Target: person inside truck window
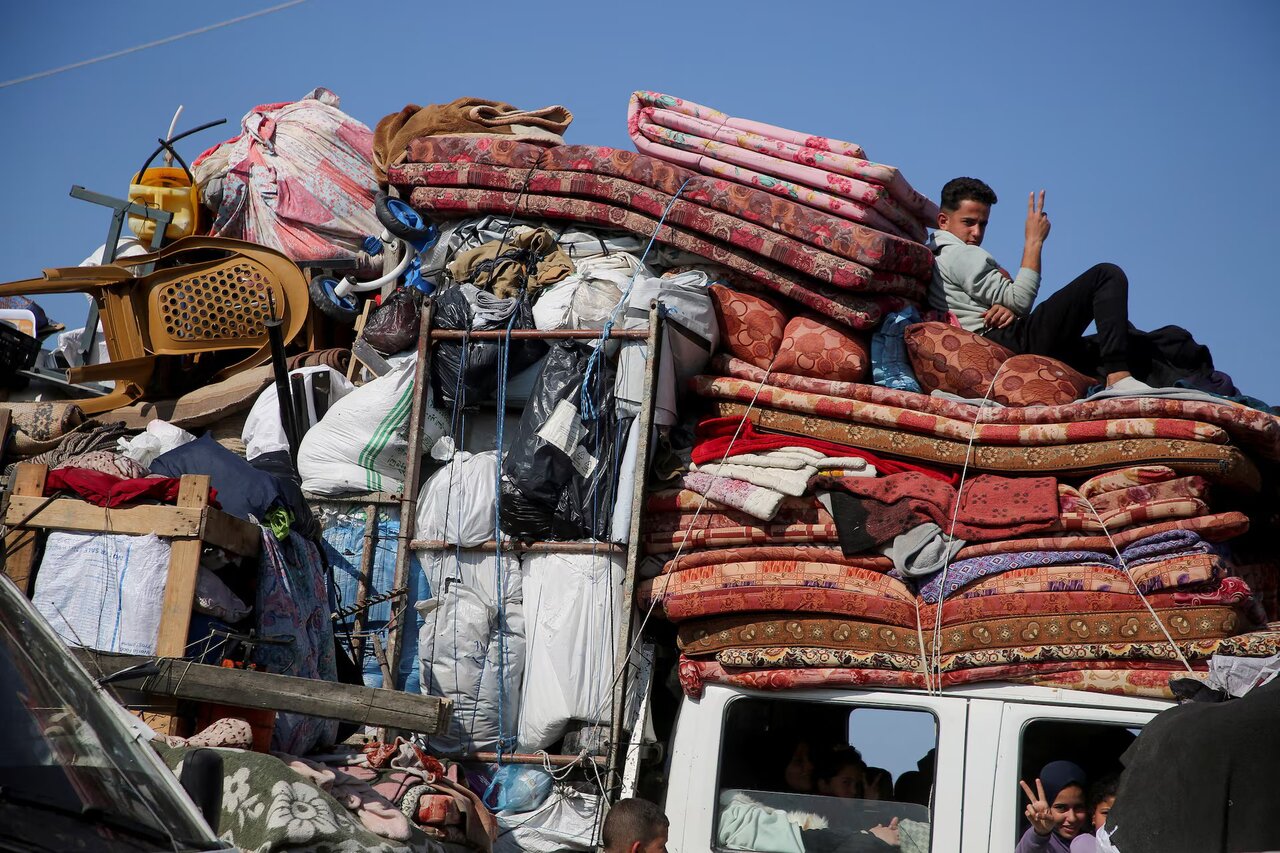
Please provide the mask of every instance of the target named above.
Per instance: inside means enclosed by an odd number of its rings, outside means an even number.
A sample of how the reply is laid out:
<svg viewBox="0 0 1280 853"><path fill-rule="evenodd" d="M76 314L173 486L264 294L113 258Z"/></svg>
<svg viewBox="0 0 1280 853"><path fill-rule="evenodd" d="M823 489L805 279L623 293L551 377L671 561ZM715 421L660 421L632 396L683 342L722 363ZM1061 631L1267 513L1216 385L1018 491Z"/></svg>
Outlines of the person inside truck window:
<svg viewBox="0 0 1280 853"><path fill-rule="evenodd" d="M1098 848L1094 833L1105 825L1109 813L1115 801L1119 780L1118 776L1113 775L1103 778L1089 788L1088 808L1090 823L1089 834L1081 834L1071 841L1070 853L1096 853Z"/></svg>
<svg viewBox="0 0 1280 853"><path fill-rule="evenodd" d="M863 799L870 800L890 800L894 799L892 776L887 770L877 767L868 767L864 773L864 784Z"/></svg>
<svg viewBox="0 0 1280 853"><path fill-rule="evenodd" d="M1014 853L1070 853L1072 840L1085 831L1089 824L1085 801L1086 775L1079 766L1069 761L1054 761L1045 765L1036 779L1034 788L1025 781L1019 783L1028 800L1025 815L1030 825L1018 842Z"/></svg>
<svg viewBox="0 0 1280 853"><path fill-rule="evenodd" d="M936 749L932 749L917 762L917 770L909 770L902 773L894 785L893 800L904 803L911 803L928 806L934 780Z"/></svg>
<svg viewBox="0 0 1280 853"><path fill-rule="evenodd" d="M787 763L783 769L783 786L782 790L799 793L812 793L814 785L814 773L813 750L810 741L802 739L796 742L792 748Z"/></svg>
<svg viewBox="0 0 1280 853"><path fill-rule="evenodd" d="M950 180L942 189L937 230L927 242L936 259L928 300L930 308L954 314L962 328L985 336L1019 354L1034 354L1056 358L1087 374L1098 372L1107 387L1120 391L1140 391L1149 387L1130 375L1128 304L1128 278L1119 266L1103 263L1091 268L1033 308L1040 287L1042 247L1050 231L1050 222L1044 211L1044 192L1030 194L1021 267L1013 278L981 247L991 210L998 198L992 188L978 179L963 177ZM1091 323L1097 323L1098 352L1086 351L1081 339Z"/></svg>
<svg viewBox="0 0 1280 853"><path fill-rule="evenodd" d="M813 775L814 787L819 795L848 799L862 798L864 790L864 773L866 766L858 750L850 746L828 748L815 757Z"/></svg>
<svg viewBox="0 0 1280 853"><path fill-rule="evenodd" d="M669 830L669 820L659 807L649 801L637 798L620 799L609 811L602 829L603 853L666 853Z"/></svg>

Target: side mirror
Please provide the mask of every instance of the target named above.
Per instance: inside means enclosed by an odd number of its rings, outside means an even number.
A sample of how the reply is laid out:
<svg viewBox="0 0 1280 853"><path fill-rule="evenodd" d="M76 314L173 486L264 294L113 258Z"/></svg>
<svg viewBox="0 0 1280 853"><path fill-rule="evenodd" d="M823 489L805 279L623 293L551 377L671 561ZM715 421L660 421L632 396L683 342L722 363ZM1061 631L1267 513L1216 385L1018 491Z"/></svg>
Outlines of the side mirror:
<svg viewBox="0 0 1280 853"><path fill-rule="evenodd" d="M214 749L200 748L185 755L179 780L182 787L197 807L206 821L216 834L221 811L223 788L223 759Z"/></svg>

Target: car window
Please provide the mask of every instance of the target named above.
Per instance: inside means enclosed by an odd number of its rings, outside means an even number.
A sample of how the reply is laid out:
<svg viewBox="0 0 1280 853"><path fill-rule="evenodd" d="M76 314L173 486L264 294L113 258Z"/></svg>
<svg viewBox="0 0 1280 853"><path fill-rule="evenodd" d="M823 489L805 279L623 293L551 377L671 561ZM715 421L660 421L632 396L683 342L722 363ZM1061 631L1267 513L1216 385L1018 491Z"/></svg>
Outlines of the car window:
<svg viewBox="0 0 1280 853"><path fill-rule="evenodd" d="M900 848L905 835L916 849L928 849L930 834L930 804L933 793L933 759L937 743L937 718L928 710L741 696L727 704L720 753L717 813L713 840L715 849L764 853L805 853L885 849L884 842Z"/></svg>
<svg viewBox="0 0 1280 853"><path fill-rule="evenodd" d="M1068 845L1078 836L1093 834L1094 816L1100 806L1106 807L1105 794L1114 787L1123 768L1121 757L1138 735L1140 728L1128 724L1047 719L1030 721L1022 730L1019 755L1019 776L1038 797L1037 779L1046 776L1041 782L1054 824L1050 832ZM1014 838L1021 839L1032 828L1026 814L1029 799L1020 787L1009 794L1017 797L1018 806L1015 810Z"/></svg>

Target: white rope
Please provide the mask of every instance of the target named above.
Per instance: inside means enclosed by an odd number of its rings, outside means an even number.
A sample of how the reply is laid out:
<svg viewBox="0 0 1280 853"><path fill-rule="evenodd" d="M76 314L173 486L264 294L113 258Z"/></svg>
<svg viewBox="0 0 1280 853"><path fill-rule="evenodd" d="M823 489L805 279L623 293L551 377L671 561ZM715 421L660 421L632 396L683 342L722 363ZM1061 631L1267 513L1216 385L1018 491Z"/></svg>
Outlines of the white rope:
<svg viewBox="0 0 1280 853"><path fill-rule="evenodd" d="M1174 653L1188 672L1194 672L1193 667L1189 663L1158 614L1140 588L1112 535L1099 513L1089 500L1082 495L1081 498L1097 520L1116 555L1122 569L1132 585L1136 593L1161 630Z"/></svg>
<svg viewBox="0 0 1280 853"><path fill-rule="evenodd" d="M941 693L941 642L943 615L943 608L946 596L946 580L951 561L951 547L954 541L954 533L958 518L958 513L977 434L977 429L983 412L987 407L994 385L1004 367L1003 361L998 367L989 384L986 392L970 426L970 432L960 478L957 488L950 526L944 551L944 565L941 571L939 587L939 598L935 605L935 622L932 638L933 642L931 650L932 667L937 677L937 692Z"/></svg>

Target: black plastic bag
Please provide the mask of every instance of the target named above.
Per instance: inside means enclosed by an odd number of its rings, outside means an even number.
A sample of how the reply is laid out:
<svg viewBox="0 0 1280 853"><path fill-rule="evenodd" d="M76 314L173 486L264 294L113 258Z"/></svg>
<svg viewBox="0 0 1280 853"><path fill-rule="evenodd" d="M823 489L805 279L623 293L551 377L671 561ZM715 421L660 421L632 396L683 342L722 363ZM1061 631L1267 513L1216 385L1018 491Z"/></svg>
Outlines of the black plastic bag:
<svg viewBox="0 0 1280 853"><path fill-rule="evenodd" d="M416 344L419 334L422 292L416 288L399 287L371 313L362 333L363 339L375 350L384 355L390 355L410 349Z"/></svg>
<svg viewBox="0 0 1280 853"><path fill-rule="evenodd" d="M431 385L435 406L440 409L464 408L475 409L480 403L493 397L500 382L499 360L504 343L500 341L472 341L468 342L442 342L434 347L431 364ZM471 306L461 287L455 285L438 292L434 299L432 329L473 330L506 329L511 315L500 323L488 324L475 321ZM507 377L512 377L535 363L546 352L547 344L539 339L509 342ZM528 295L521 295L514 307L516 317L511 329L535 329Z"/></svg>
<svg viewBox="0 0 1280 853"><path fill-rule="evenodd" d="M595 415L590 421L582 418L580 394L593 348L580 342L566 341L552 344L503 464L503 478L500 502L503 533L521 540L609 538L618 477L617 470L630 419L619 421L614 418L614 364L603 358L593 368L590 391Z"/></svg>

